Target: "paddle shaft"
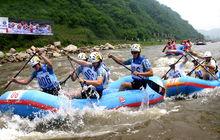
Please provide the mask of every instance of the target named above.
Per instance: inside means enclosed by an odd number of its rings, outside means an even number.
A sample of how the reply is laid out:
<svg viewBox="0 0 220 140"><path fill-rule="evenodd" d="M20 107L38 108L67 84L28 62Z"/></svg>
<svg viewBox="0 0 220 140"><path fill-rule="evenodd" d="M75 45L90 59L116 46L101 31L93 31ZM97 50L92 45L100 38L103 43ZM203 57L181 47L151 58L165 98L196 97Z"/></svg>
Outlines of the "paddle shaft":
<svg viewBox="0 0 220 140"><path fill-rule="evenodd" d="M68 79L71 78L71 74L69 75L68 76L65 80L59 82L61 86L62 85L65 84Z"/></svg>
<svg viewBox="0 0 220 140"><path fill-rule="evenodd" d="M68 56L68 59L70 63L72 68L74 69L74 67L71 61L70 56Z"/></svg>
<svg viewBox="0 0 220 140"><path fill-rule="evenodd" d="M131 69L124 64L120 62L116 62L121 65L125 68L131 72L133 72ZM138 77L143 79L144 78L138 75Z"/></svg>
<svg viewBox="0 0 220 140"><path fill-rule="evenodd" d="M70 63L72 68L74 69L74 67L70 58L69 56L68 59ZM77 77L78 80L79 78L79 77L77 73L75 73L76 77ZM82 88L83 88L83 83L79 82ZM73 71L75 72L75 70ZM71 77L71 76L70 75L70 77Z"/></svg>
<svg viewBox="0 0 220 140"><path fill-rule="evenodd" d="M205 71L209 73L213 78L219 81L220 80L216 79L216 77L208 70L201 64L189 53L187 52L188 55L194 59L192 60L195 60L199 65L203 67Z"/></svg>
<svg viewBox="0 0 220 140"><path fill-rule="evenodd" d="M198 64L195 68L188 73L187 74L189 77L192 73L192 72L196 70L200 65ZM202 61L201 64L202 64L206 61Z"/></svg>
<svg viewBox="0 0 220 140"><path fill-rule="evenodd" d="M59 82L61 86L62 85L65 84L68 79L72 77L71 76L72 74L69 74L67 78L64 80ZM69 57L68 58L68 59L71 65L72 69L73 69L75 68L74 67ZM75 70L72 72L74 73L75 71Z"/></svg>
<svg viewBox="0 0 220 140"><path fill-rule="evenodd" d="M21 72L29 62L36 54L35 52L29 59L18 72L13 78L16 78ZM8 86L12 83L12 79L4 88L4 90L8 88Z"/></svg>
<svg viewBox="0 0 220 140"><path fill-rule="evenodd" d="M124 64L120 62L117 61L117 63L121 65L131 72L133 72L131 69ZM147 83L149 84L149 81L152 82L157 85L158 84L153 81L149 80L147 80L148 82ZM138 77L145 80L144 78L138 75ZM165 95L161 93L158 94L161 94L163 96Z"/></svg>
<svg viewBox="0 0 220 140"><path fill-rule="evenodd" d="M172 68L170 66L170 69L165 73L167 74L163 74L165 75L161 78L164 79L165 78L168 73L169 73ZM173 64L175 65L185 56L183 55Z"/></svg>

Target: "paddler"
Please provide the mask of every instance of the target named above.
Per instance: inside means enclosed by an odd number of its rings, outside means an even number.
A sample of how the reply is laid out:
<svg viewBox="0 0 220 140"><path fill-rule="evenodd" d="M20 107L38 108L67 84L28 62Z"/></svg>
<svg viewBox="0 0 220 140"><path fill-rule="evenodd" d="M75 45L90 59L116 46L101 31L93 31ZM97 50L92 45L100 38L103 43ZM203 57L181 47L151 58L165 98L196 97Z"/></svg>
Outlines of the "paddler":
<svg viewBox="0 0 220 140"><path fill-rule="evenodd" d="M168 65L169 65L171 70L168 72L164 79L169 79L181 77L186 75L183 69L184 69L184 66L188 60L189 59L185 56L183 57L185 57L184 61L178 64L175 63L173 59L172 59L168 61Z"/></svg>
<svg viewBox="0 0 220 140"><path fill-rule="evenodd" d="M121 64L127 65L131 65L131 69L132 73L131 73L133 81L131 82L126 82L122 83L122 84L119 90L122 91L122 90L131 89L139 89L142 87L146 87L146 79L151 76L153 76L153 72L150 61L146 58L143 56L141 56L141 48L140 44L132 44L131 46L131 50L132 58L125 61L117 57L112 55L113 54L109 54L108 57L113 59L116 63Z"/></svg>
<svg viewBox="0 0 220 140"><path fill-rule="evenodd" d="M38 82L39 87L43 90L41 91L54 95L58 95L58 93L60 89L60 85L54 72L53 67L51 60L50 60L38 49L36 49L38 56L34 56L29 63L34 70L32 73L31 77L28 79L19 79L19 80L14 78L13 77L12 82L20 84L25 85L29 84L34 78L36 78ZM45 63L41 63L40 61L40 57L44 62Z"/></svg>
<svg viewBox="0 0 220 140"><path fill-rule="evenodd" d="M204 58L205 62L203 66L207 69L205 70L204 68L203 71L203 79L208 80L216 80L217 78L216 73L218 72L218 68L216 62L212 56L211 52L210 51L206 51L204 54Z"/></svg>
<svg viewBox="0 0 220 140"><path fill-rule="evenodd" d="M80 65L84 67L88 67L89 73L87 74L89 74L88 78L86 77L80 78L82 77L78 77L79 81L81 84L83 89L80 94L81 98L97 98L97 99L101 98L102 94L102 92L106 87L108 83L108 77L109 79L108 72L106 65L104 65L102 55L98 52L93 52L89 55L88 62L84 60L81 60L69 57L71 60ZM79 95L78 96L79 98Z"/></svg>

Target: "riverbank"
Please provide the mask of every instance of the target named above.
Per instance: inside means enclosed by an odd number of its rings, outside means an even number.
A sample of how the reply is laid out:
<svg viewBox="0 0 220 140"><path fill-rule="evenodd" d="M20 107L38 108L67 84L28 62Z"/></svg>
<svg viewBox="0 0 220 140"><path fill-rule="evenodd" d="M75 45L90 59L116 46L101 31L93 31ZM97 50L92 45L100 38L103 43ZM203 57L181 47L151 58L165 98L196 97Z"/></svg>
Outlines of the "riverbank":
<svg viewBox="0 0 220 140"><path fill-rule="evenodd" d="M77 54L81 52L83 52L88 53L93 51L110 50L126 48L130 48L132 42L120 44L120 42L115 41L113 45L109 43L107 43L99 45L86 45L78 46L71 44L68 45L64 47L60 41L58 41L51 44L49 44L45 46L38 48L42 51L44 51L49 58L55 58L59 57L72 53ZM7 63L21 62L26 60L32 55L36 48L35 46L31 46L30 48L10 48L10 50L4 52L0 51L0 64ZM161 41L156 42L152 41L153 42L137 42L143 45L141 46L149 46L162 44L165 43Z"/></svg>

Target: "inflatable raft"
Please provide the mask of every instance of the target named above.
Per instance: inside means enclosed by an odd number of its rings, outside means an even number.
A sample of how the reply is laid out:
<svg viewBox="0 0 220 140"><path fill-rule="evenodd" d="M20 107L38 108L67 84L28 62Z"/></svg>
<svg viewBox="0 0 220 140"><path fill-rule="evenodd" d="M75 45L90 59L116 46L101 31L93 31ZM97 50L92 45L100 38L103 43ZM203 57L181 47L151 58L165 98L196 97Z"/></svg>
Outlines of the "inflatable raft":
<svg viewBox="0 0 220 140"><path fill-rule="evenodd" d="M154 76L149 79L148 82L150 86L147 86L146 89L140 90L131 90L123 91L119 92L118 89L122 82L131 81L131 76L127 76L120 79L116 81L111 83L105 91L103 91L103 95L101 99L97 100L98 99L76 99L70 100L62 97L56 96L51 95L40 91L34 90L25 90L9 91L0 96L0 112L10 112L19 116L32 118L36 117L41 117L51 112L55 112L61 109L67 110L70 109L75 109L92 108L95 106L102 106L108 109L116 109L122 107L137 107L141 105L146 103L151 105L163 101L164 95L165 90L161 90L163 85L162 80L158 77Z"/></svg>
<svg viewBox="0 0 220 140"><path fill-rule="evenodd" d="M199 79L197 78L186 76L185 77L181 77L172 79L164 80L164 85L166 89L166 95L167 97L174 96L181 94L189 95L193 93L201 90L207 88L214 88L220 86L220 80L214 80L212 81Z"/></svg>
<svg viewBox="0 0 220 140"><path fill-rule="evenodd" d="M164 53L168 56L173 55L177 56L180 55L184 55L184 51L180 50L176 49L178 50L168 50Z"/></svg>

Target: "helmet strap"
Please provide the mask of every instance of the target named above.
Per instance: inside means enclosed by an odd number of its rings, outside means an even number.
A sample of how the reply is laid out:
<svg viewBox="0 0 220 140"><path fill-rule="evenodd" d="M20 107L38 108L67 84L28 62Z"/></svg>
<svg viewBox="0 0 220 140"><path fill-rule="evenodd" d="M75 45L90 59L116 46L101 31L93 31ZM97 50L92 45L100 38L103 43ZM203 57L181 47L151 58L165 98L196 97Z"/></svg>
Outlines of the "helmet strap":
<svg viewBox="0 0 220 140"><path fill-rule="evenodd" d="M100 60L98 63L98 65L94 67L96 69L100 67L102 61Z"/></svg>

